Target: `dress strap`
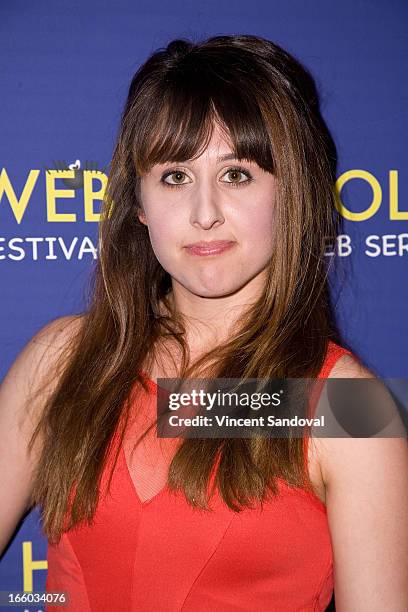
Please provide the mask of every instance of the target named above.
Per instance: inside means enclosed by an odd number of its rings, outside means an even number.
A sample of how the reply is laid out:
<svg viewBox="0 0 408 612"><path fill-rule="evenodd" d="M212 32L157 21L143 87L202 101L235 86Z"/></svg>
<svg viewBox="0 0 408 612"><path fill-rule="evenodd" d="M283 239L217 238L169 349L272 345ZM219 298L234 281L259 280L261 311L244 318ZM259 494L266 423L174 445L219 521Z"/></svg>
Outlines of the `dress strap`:
<svg viewBox="0 0 408 612"><path fill-rule="evenodd" d="M326 357L320 372L317 378L328 378L331 371L337 361L341 357L346 354L353 356L353 353L349 350L345 348L330 340L329 339Z"/></svg>
<svg viewBox="0 0 408 612"><path fill-rule="evenodd" d="M324 379L329 378L333 367L342 356L348 354L356 358L356 356L349 350L330 340L329 340L325 359L322 367L317 377L319 379L323 379L316 383L309 399L308 414L308 418L313 418L316 410L319 398L325 383ZM303 438L304 460L305 469L308 470L308 455L310 432L306 432ZM322 504L321 500L312 492L312 496Z"/></svg>

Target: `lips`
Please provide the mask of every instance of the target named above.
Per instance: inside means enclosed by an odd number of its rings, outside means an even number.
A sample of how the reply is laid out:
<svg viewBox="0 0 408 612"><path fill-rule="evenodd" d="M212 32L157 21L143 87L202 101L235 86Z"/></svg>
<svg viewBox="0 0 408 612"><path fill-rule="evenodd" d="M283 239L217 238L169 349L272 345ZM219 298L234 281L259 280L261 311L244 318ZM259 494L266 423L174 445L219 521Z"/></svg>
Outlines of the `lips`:
<svg viewBox="0 0 408 612"><path fill-rule="evenodd" d="M235 243L234 241L224 240L219 240L215 241L203 241L187 245L185 247L188 252L192 254L201 255L211 255L220 253L226 250L231 248Z"/></svg>

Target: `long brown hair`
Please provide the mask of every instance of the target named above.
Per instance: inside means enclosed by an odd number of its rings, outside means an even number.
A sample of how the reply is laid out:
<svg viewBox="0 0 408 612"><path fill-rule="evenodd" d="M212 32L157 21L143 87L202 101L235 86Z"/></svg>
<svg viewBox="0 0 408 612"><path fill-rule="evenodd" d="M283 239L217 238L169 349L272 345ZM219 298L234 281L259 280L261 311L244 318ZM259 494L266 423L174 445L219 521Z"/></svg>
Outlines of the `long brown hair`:
<svg viewBox="0 0 408 612"><path fill-rule="evenodd" d="M132 78L111 163L99 227L99 256L93 272L89 304L80 317L80 324L60 360L61 372L55 391L47 401L31 441L41 432L43 444L33 487L32 503L41 505L44 532L51 541L58 541L64 530L85 519L90 521L96 508L100 479L115 432L120 431L122 441L131 405L132 390L139 384L146 388L140 371L147 371L161 339L171 337L180 348L182 357L178 377L205 375L214 377L297 378L317 376L325 359L329 339L341 343L331 315L328 287L328 267L324 252L337 235L341 221L335 207L334 187L336 166L336 150L319 110L317 91L312 76L295 58L271 41L253 35L216 36L199 43L177 38L151 55ZM193 159L205 149L216 122L229 137L237 158L253 160L263 169L274 174L277 181L275 243L263 294L239 320L229 341L191 363L182 320L167 300L172 280L153 252L146 226L139 221L141 177L157 162ZM224 501L234 512L277 491L275 477L283 478L292 486L311 487L305 468L303 438L185 439L178 449L169 468L168 487L182 490L191 506L207 508L207 486L214 462L219 458L216 485ZM69 521L63 523L69 507Z"/></svg>

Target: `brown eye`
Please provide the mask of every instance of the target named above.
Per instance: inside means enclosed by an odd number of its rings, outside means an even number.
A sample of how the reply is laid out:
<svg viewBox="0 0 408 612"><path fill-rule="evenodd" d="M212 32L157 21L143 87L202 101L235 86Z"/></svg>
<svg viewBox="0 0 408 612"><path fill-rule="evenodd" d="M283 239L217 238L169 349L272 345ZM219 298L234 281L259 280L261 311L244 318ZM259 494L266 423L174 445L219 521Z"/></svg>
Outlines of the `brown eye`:
<svg viewBox="0 0 408 612"><path fill-rule="evenodd" d="M233 180L222 181L233 187L239 187L244 184L248 184L253 181L251 174L243 168L239 167L231 167L223 176L229 175ZM178 188L188 183L182 180L187 176L185 172L176 169L172 169L165 173L161 178L161 183L167 187ZM172 182L165 180L172 176ZM240 180L244 177L244 180Z"/></svg>
<svg viewBox="0 0 408 612"><path fill-rule="evenodd" d="M163 184L169 187L177 187L181 186L186 183L181 182L185 176L186 176L184 172L179 170L171 170L173 171L169 171L162 176L161 181ZM175 182L170 182L166 180L169 177L175 177Z"/></svg>
<svg viewBox="0 0 408 612"><path fill-rule="evenodd" d="M252 177L248 171L242 168L235 167L229 169L224 175L224 176L228 175L233 179L228 181L223 181L230 184L231 186L236 187L249 183L253 180ZM247 177L243 180L240 180L240 175Z"/></svg>

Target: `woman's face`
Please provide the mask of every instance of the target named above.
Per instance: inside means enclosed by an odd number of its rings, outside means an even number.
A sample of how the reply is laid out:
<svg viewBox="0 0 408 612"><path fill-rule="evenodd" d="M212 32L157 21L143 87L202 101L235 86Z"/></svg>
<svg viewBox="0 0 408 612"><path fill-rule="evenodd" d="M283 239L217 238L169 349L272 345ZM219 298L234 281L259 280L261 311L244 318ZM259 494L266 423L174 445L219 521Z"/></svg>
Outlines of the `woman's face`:
<svg viewBox="0 0 408 612"><path fill-rule="evenodd" d="M264 171L255 162L237 161L232 155L230 159L218 159L233 153L216 126L207 148L200 157L193 161L157 164L141 179L141 199L144 212L139 213L139 220L147 225L153 250L162 267L171 275L174 290L178 284L197 296L208 297L219 297L239 293L249 297L262 286L268 262L272 253L275 197L275 179L272 174ZM231 241L232 245L228 249L215 253L192 251L186 247L194 242Z"/></svg>

